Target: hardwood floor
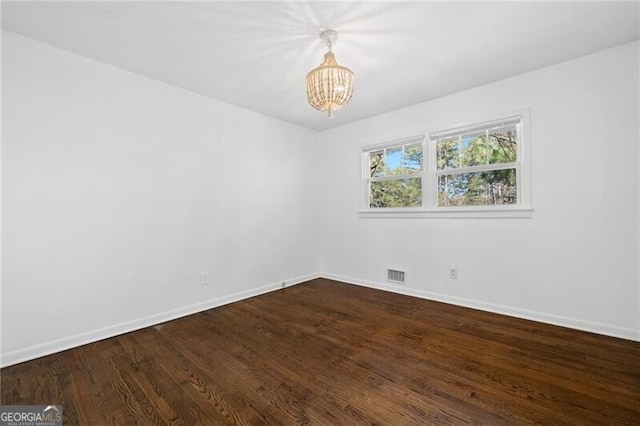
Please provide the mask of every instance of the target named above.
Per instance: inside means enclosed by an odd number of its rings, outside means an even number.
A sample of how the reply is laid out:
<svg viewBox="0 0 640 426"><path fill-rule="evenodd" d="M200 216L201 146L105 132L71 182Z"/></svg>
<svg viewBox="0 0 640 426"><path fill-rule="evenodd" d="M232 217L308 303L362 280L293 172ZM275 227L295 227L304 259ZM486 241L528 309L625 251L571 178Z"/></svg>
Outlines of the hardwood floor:
<svg viewBox="0 0 640 426"><path fill-rule="evenodd" d="M640 343L606 337L321 279L0 370L2 404L64 404L65 425L204 424L312 424L331 425L376 424L490 424L640 425Z"/></svg>

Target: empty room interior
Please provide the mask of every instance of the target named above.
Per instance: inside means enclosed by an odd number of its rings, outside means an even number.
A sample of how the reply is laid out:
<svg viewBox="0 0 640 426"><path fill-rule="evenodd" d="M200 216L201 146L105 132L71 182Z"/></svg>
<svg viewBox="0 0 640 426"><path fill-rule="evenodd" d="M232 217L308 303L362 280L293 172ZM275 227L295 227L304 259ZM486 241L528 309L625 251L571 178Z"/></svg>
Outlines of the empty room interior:
<svg viewBox="0 0 640 426"><path fill-rule="evenodd" d="M1 161L0 426L32 411L64 425L229 424L640 425L640 2L163 2L1 1Z"/></svg>

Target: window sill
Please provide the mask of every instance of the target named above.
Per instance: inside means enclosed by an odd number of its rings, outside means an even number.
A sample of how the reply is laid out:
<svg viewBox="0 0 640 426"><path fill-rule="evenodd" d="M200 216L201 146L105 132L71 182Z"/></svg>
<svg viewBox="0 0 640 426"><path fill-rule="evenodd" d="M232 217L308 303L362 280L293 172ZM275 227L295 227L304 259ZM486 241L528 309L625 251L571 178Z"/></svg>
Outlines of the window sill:
<svg viewBox="0 0 640 426"><path fill-rule="evenodd" d="M359 218L433 218L438 219L442 218L463 219L474 219L478 218L495 219L522 219L531 218L533 210L531 207L508 207L488 208L468 207L466 208L457 208L453 209L449 208L421 209L397 208L375 209L363 209L358 212Z"/></svg>

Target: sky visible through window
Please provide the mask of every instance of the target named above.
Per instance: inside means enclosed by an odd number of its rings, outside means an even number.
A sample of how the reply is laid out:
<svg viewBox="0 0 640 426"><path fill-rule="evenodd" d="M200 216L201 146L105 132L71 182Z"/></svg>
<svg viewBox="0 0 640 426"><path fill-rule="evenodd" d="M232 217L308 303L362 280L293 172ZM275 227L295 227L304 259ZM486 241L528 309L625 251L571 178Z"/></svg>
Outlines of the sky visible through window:
<svg viewBox="0 0 640 426"><path fill-rule="evenodd" d="M390 170L394 170L400 167L402 160L402 149L395 149L393 150L387 150L386 157L387 166Z"/></svg>

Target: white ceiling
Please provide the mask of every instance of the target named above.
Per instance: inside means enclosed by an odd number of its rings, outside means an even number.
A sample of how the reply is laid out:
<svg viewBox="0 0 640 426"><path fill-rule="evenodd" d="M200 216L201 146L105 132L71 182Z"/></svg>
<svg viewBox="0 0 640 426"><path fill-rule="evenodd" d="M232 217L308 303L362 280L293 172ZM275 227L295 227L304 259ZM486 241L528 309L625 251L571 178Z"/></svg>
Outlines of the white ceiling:
<svg viewBox="0 0 640 426"><path fill-rule="evenodd" d="M539 2L473 2L469 3L419 2L331 2L124 2L14 2L2 1L2 27L6 29L103 62L220 100L313 129L321 130L424 101L621 44L640 38L637 2L596 2L545 3ZM334 49L338 62L351 68L357 74L352 104L331 119L307 105L304 81L307 72L321 62L325 47L317 37L319 31L327 28L338 30L339 37Z"/></svg>

